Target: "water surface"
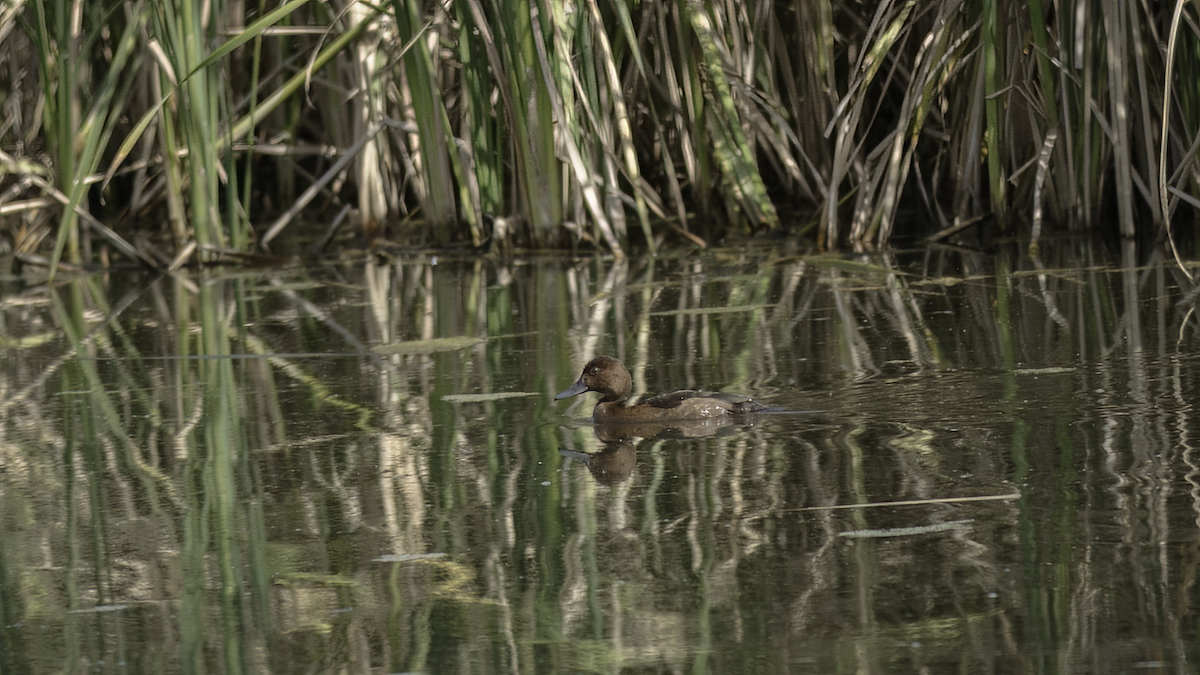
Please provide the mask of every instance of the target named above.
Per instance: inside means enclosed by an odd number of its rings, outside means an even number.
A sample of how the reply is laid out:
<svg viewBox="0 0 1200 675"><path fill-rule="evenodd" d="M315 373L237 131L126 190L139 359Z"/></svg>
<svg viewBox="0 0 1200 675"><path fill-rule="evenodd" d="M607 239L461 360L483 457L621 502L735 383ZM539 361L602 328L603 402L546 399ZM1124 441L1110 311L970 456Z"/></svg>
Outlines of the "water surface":
<svg viewBox="0 0 1200 675"><path fill-rule="evenodd" d="M533 257L513 262L428 255L258 271L226 268L185 271L163 278L90 276L45 286L28 277L0 280L0 537L0 671L16 673L672 672L715 673L1188 672L1197 658L1200 473L1196 401L1200 362L1190 283L1174 264L1128 249L1112 254L1075 242L1037 260L1013 251L994 256L946 249L845 258L802 256L763 247L644 259ZM639 394L694 387L743 392L783 410L741 421L624 438L590 426L592 395L554 402L590 357L604 352L628 364Z"/></svg>

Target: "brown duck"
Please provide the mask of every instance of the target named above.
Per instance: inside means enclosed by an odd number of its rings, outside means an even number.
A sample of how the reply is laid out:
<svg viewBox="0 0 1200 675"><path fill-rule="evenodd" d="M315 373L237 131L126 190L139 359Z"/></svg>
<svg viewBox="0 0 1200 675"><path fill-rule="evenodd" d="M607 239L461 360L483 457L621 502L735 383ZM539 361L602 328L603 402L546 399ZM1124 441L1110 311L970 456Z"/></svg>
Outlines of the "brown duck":
<svg viewBox="0 0 1200 675"><path fill-rule="evenodd" d="M649 423L685 420L699 420L716 417L742 415L766 410L767 406L742 395L694 390L681 390L656 396L632 405L625 403L632 392L632 379L627 369L619 360L606 356L597 356L586 364L579 379L569 388L556 395L555 401L592 391L602 395L593 412L593 421L598 424L617 423Z"/></svg>

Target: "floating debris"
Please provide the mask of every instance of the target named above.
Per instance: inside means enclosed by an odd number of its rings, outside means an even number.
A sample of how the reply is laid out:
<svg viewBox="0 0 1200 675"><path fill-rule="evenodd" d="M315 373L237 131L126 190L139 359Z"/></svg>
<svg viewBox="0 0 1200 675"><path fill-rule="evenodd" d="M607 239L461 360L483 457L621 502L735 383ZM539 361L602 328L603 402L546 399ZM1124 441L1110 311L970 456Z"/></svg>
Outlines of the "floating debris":
<svg viewBox="0 0 1200 675"><path fill-rule="evenodd" d="M956 521L925 526L900 528L849 531L839 533L839 537L860 539L875 538L886 538L935 533L953 530L969 529L973 520Z"/></svg>
<svg viewBox="0 0 1200 675"><path fill-rule="evenodd" d="M514 398L538 396L539 394L535 392L495 392L491 393L461 394L449 394L442 397L443 401L455 403L461 403L482 402Z"/></svg>
<svg viewBox="0 0 1200 675"><path fill-rule="evenodd" d="M443 552L437 552L433 553L392 554L375 558L374 562L396 563L423 560L430 560L443 558L448 555Z"/></svg>
<svg viewBox="0 0 1200 675"><path fill-rule="evenodd" d="M417 340L379 345L374 348L375 353L386 355L401 354L425 354L463 350L485 342L485 338L466 336L457 336L426 340Z"/></svg>

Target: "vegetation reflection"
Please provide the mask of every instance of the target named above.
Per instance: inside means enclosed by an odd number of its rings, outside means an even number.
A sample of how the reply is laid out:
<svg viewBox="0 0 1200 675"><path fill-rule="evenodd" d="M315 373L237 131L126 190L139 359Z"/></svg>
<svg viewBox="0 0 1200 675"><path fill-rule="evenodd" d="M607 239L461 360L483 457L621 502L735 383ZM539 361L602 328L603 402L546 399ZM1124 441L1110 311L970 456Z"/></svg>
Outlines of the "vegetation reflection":
<svg viewBox="0 0 1200 675"><path fill-rule="evenodd" d="M224 268L152 279L90 276L3 297L0 492L4 667L35 673L85 668L99 672L590 671L977 670L1084 668L1101 660L1129 668L1194 659L1196 611L1184 590L1194 574L1195 470L1196 327L1178 267L1159 263L1103 265L1099 250L1065 247L1044 258L984 256L948 250L839 259L749 248L688 257L497 260L418 257L262 274ZM781 409L724 424L617 429L590 423L591 404L552 400L598 352L627 363L636 395L697 386L745 393Z"/></svg>

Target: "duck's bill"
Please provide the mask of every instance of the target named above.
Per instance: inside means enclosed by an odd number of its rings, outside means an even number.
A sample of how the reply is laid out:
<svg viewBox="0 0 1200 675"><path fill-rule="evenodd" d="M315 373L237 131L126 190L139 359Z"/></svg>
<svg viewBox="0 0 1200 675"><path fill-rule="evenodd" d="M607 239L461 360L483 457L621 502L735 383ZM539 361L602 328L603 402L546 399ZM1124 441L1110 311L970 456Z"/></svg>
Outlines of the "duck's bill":
<svg viewBox="0 0 1200 675"><path fill-rule="evenodd" d="M588 391L587 386L581 379L570 387L555 396L555 400L559 400L579 395Z"/></svg>

